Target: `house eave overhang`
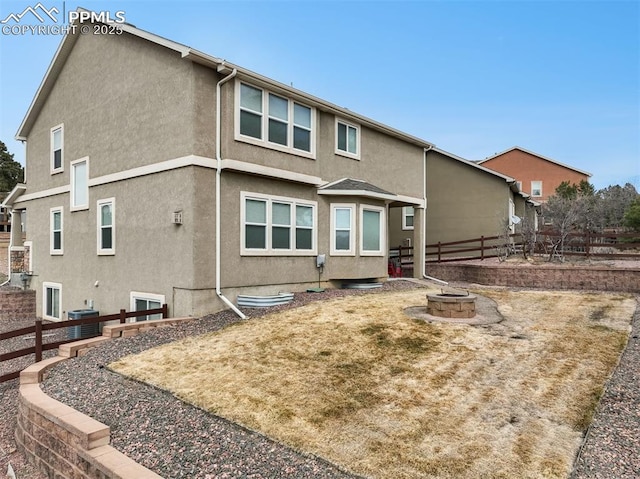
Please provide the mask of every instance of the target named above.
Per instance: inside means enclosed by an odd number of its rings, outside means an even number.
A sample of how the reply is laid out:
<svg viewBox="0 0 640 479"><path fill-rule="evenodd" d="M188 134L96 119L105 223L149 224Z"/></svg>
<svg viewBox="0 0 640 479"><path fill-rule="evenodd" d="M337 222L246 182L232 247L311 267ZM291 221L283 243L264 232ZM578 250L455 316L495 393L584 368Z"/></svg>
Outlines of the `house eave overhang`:
<svg viewBox="0 0 640 479"><path fill-rule="evenodd" d="M6 208L12 208L17 199L23 194L26 189L26 184L18 183L11 191L4 200L0 204L1 207Z"/></svg>
<svg viewBox="0 0 640 479"><path fill-rule="evenodd" d="M312 105L317 108L351 120L374 130L379 131L407 142L423 148L434 147L431 143L388 126L316 97L256 73L184 45L143 30L126 23L118 24L122 31L141 38L179 53L182 58L217 70L222 73L236 69L240 78L245 78L278 92L285 93L289 96ZM70 29L70 33L64 36L17 133L15 138L20 141L26 141L32 127L71 51L80 34L78 29ZM89 11L82 8L77 8L81 11Z"/></svg>
<svg viewBox="0 0 640 479"><path fill-rule="evenodd" d="M374 130L379 131L406 141L422 148L433 148L433 144L424 140L393 128L334 104L264 76L242 67L194 49L189 48L183 57L196 63L213 68L231 71L235 68L238 78L243 78L255 84L272 90L276 93L280 93L297 100L314 106L319 109L355 122Z"/></svg>

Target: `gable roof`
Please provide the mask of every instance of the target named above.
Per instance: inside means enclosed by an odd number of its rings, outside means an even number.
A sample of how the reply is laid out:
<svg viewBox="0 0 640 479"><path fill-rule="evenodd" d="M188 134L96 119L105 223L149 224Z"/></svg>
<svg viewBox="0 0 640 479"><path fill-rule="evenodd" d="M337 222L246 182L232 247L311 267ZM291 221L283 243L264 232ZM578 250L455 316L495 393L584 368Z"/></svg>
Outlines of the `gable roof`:
<svg viewBox="0 0 640 479"><path fill-rule="evenodd" d="M590 173L562 163L547 157L541 155L518 146L514 146L506 150L484 159L477 162L479 164L489 161L495 158L503 155L514 150L519 150L530 155L534 156L557 165L574 171L587 176L590 177L593 175Z"/></svg>
<svg viewBox="0 0 640 479"><path fill-rule="evenodd" d="M235 69L239 78L245 78L278 92L283 93L294 99L298 99L314 106L320 110L334 114L423 148L433 147L431 143L388 126L299 90L218 58L184 45L143 30L127 23L118 24L122 31L146 40L179 53L182 58L217 70L224 73L230 73ZM15 139L25 141L38 115L54 85L76 42L81 35L80 28L70 30L63 38L20 126ZM78 11L89 11L78 7Z"/></svg>

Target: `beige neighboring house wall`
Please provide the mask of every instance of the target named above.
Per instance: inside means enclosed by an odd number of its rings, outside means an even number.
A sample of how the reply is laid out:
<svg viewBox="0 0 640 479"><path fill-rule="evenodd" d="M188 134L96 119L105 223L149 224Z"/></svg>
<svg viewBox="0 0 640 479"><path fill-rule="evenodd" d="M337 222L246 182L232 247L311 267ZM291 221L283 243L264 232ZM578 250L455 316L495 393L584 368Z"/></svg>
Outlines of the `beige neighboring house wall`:
<svg viewBox="0 0 640 479"><path fill-rule="evenodd" d="M527 209L529 215L534 207L526 195L519 193L514 179L483 167L438 148L434 148L427 152L427 203L426 216L427 244L431 244L459 241L486 236L494 236L499 234L503 225L509 221L511 215L525 214L525 205L530 205ZM413 230L407 227L401 209L392 211L391 222L391 246L405 245Z"/></svg>
<svg viewBox="0 0 640 479"><path fill-rule="evenodd" d="M431 144L244 69L125 24L123 35L65 36L16 137L27 141L26 184L11 194L9 207L26 213L33 268L31 286L37 293L37 315L47 317L52 308L47 300L60 302L56 314L63 320L69 311L91 307L105 314L135 307L132 297L169 303L170 314L196 316L226 308L215 292L218 285L231 301L239 294L274 294L280 291L300 291L317 284L316 255L326 254L326 264L320 280L337 284L345 280L384 279L387 273L390 211L405 203L424 208L424 152ZM239 93L242 82L312 109L312 155L278 148L264 141L256 142L239 135ZM243 245L244 231L257 226L245 219L245 210L251 201L291 204L293 241L298 233L295 212L313 208L313 249L298 251L257 251ZM230 74L237 75L221 87L220 284L216 285L216 83ZM353 250L347 253L331 251L335 231L332 214L338 205L352 210L351 235ZM359 141L357 156L336 151L337 120L353 128ZM88 198L85 208L72 207L78 161L88 164ZM371 246L362 246L363 228L380 218L380 251L371 253ZM62 166L52 172L52 132L61 126L63 131ZM100 252L101 233L109 237L112 230L114 249ZM111 205L112 225L99 215L107 201ZM268 235L279 228L269 211ZM418 232L415 240L424 244L422 233ZM346 184L344 191L330 186Z"/></svg>

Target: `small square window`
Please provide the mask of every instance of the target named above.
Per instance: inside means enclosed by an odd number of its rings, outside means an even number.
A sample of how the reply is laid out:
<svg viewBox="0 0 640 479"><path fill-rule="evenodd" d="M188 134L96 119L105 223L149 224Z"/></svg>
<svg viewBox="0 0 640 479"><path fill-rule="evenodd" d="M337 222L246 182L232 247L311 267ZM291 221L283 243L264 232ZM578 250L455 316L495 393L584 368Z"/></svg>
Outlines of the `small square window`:
<svg viewBox="0 0 640 479"><path fill-rule="evenodd" d="M336 120L336 153L358 159L360 156L359 150L360 136L360 129L356 126L340 120Z"/></svg>
<svg viewBox="0 0 640 479"><path fill-rule="evenodd" d="M414 220L415 212L414 207L410 206L402 207L402 230L414 230Z"/></svg>
<svg viewBox="0 0 640 479"><path fill-rule="evenodd" d="M531 196L534 197L542 197L542 181L531 181Z"/></svg>

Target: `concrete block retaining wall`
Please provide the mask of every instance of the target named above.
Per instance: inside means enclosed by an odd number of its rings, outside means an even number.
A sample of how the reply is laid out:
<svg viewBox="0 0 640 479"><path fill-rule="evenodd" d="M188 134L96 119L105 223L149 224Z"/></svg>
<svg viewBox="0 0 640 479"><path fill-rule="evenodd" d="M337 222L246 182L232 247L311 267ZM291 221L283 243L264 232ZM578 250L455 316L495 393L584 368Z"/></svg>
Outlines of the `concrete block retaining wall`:
<svg viewBox="0 0 640 479"><path fill-rule="evenodd" d="M33 290L10 289L0 289L0 321L5 320L13 320L34 319L36 316L36 292Z"/></svg>
<svg viewBox="0 0 640 479"><path fill-rule="evenodd" d="M640 268L618 269L603 267L585 267L570 265L514 265L502 264L496 265L445 263L428 263L426 269L428 275L446 281L454 282L459 281L487 285L549 289L614 291L634 293L640 293Z"/></svg>
<svg viewBox="0 0 640 479"><path fill-rule="evenodd" d="M109 325L104 327L102 337L82 340L60 346L60 356L38 362L22 371L20 377L19 395L20 399L15 437L18 448L26 455L27 459L50 478L61 479L162 479L161 477L110 446L110 428L103 424L50 397L43 392L39 385L46 370L59 362L84 353L89 348L94 347L103 341L123 336L130 336L151 328L174 324L180 321L189 320L194 318L172 318L135 323Z"/></svg>

